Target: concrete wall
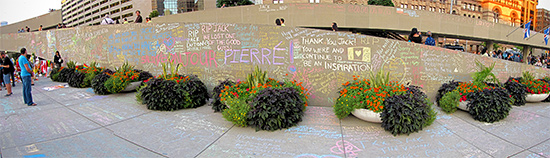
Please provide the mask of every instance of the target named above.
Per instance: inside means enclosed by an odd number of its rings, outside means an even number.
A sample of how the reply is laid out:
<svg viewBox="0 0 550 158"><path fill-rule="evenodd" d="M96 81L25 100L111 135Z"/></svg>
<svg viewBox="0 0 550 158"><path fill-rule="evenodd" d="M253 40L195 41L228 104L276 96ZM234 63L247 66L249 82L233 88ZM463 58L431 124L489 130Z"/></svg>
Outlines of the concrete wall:
<svg viewBox="0 0 550 158"><path fill-rule="evenodd" d="M275 19L284 17L286 26L315 27L324 27L329 28L333 21L337 22L339 27L352 28L361 28L391 30L410 32L411 28L415 27L424 33L429 30L440 37L456 38L483 41L491 40L497 43L517 45L529 45L537 48L546 49L550 49L550 46L545 45L541 34L535 36L526 41L523 37L523 29L519 29L507 36L511 32L517 28L502 24L498 24L484 20L455 15L444 14L421 10L414 10L390 7L366 5L332 4L271 4L247 6L231 7L221 9L207 10L169 16L154 19L153 22L206 22L237 23L256 24L275 25ZM533 31L530 35L534 35Z"/></svg>
<svg viewBox="0 0 550 158"><path fill-rule="evenodd" d="M312 106L332 106L342 83L351 80L353 75L367 76L371 71L384 70L391 73L392 80L422 86L432 98L441 84L450 80L471 81L470 74L476 71L475 61L478 60L486 64L497 63L494 72L502 82L510 76L520 76L522 71L528 70L540 77L550 74L547 69L517 63L434 47L368 36L300 28L245 24L211 23L151 23L146 24L106 25L90 27L82 27L17 34L4 34L0 36L0 50L10 50L17 51L24 46L29 52L48 59L53 59L53 52L59 49L66 62L71 60L86 64L96 60L103 66L111 68L118 66L127 61L141 69L145 69L157 75L161 73L160 63L166 63L168 56L185 66L180 73L197 74L210 89L226 78L237 80L245 80L248 73L257 65L268 72L270 77L280 80L296 80L303 83L312 95L310 99Z"/></svg>
<svg viewBox="0 0 550 158"><path fill-rule="evenodd" d="M58 24L62 22L61 17L61 10L57 10L52 12L39 16L22 21L4 26L0 27L0 34L15 33L22 28L26 27L27 26L32 30L38 30L39 26L43 24L43 28L54 27Z"/></svg>

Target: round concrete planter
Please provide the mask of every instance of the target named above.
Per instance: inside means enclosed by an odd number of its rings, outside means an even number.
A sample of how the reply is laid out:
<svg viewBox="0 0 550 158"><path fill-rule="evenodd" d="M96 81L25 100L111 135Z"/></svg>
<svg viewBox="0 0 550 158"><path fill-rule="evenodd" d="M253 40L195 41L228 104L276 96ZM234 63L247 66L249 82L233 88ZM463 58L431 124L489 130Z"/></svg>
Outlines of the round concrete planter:
<svg viewBox="0 0 550 158"><path fill-rule="evenodd" d="M548 94L527 94L526 97L526 101L529 102L540 102L545 99L550 95L550 93L546 93Z"/></svg>
<svg viewBox="0 0 550 158"><path fill-rule="evenodd" d="M351 112L351 113L358 118L365 121L370 122L377 123L381 123L382 121L380 115L380 113L376 113L371 110L367 109L356 109Z"/></svg>
<svg viewBox="0 0 550 158"><path fill-rule="evenodd" d="M458 109L460 109L464 111L469 111L468 106L467 108L467 103L468 105L469 101L461 101L460 103L459 101Z"/></svg>
<svg viewBox="0 0 550 158"><path fill-rule="evenodd" d="M127 85L125 89L122 90L122 92L129 92L134 91L140 86L142 81L135 81L137 82L132 82Z"/></svg>

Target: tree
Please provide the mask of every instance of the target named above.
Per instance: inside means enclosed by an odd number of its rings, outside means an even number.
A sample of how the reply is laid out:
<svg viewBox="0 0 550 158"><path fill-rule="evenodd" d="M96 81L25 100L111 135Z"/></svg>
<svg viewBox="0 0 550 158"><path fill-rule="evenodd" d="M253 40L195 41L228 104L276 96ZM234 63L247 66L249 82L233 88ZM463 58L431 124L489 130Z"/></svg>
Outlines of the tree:
<svg viewBox="0 0 550 158"><path fill-rule="evenodd" d="M226 4L226 7L234 6L249 5L253 5L254 3L249 0L219 0L215 1L217 2L216 6L219 8L224 4Z"/></svg>
<svg viewBox="0 0 550 158"><path fill-rule="evenodd" d="M158 11L157 10L153 10L155 11L150 12L149 17L152 18L160 16L159 15Z"/></svg>
<svg viewBox="0 0 550 158"><path fill-rule="evenodd" d="M389 6L394 7L394 5L392 1L393 0L369 0L368 3L368 5L374 5Z"/></svg>

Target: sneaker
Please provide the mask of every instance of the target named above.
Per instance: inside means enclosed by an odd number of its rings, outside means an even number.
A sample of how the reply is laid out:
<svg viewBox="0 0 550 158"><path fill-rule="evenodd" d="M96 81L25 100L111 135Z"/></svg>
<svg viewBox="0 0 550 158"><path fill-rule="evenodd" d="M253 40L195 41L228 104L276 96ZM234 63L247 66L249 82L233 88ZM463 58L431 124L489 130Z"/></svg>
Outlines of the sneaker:
<svg viewBox="0 0 550 158"><path fill-rule="evenodd" d="M36 106L38 104L34 103L30 105L27 106Z"/></svg>
<svg viewBox="0 0 550 158"><path fill-rule="evenodd" d="M13 93L8 93L10 94L6 94L5 97L11 96Z"/></svg>

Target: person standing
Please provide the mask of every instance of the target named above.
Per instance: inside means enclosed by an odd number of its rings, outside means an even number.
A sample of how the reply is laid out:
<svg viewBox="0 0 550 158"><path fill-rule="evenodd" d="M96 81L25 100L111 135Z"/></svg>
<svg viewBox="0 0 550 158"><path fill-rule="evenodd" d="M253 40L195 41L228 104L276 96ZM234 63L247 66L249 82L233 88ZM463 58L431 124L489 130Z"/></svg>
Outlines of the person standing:
<svg viewBox="0 0 550 158"><path fill-rule="evenodd" d="M432 35L431 31L428 31L427 34L428 37L426 38L425 45L435 46L435 41L432 37Z"/></svg>
<svg viewBox="0 0 550 158"><path fill-rule="evenodd" d="M281 26L286 26L284 23L284 19L282 18L280 18Z"/></svg>
<svg viewBox="0 0 550 158"><path fill-rule="evenodd" d="M63 60L61 56L60 55L59 51L56 51L54 57L54 62L56 66L56 68L60 68L62 63L63 63Z"/></svg>
<svg viewBox="0 0 550 158"><path fill-rule="evenodd" d="M123 24L128 24L129 22L128 23L127 18L124 18Z"/></svg>
<svg viewBox="0 0 550 158"><path fill-rule="evenodd" d="M332 22L332 26L331 27L333 31L338 31L338 27L336 22Z"/></svg>
<svg viewBox="0 0 550 158"><path fill-rule="evenodd" d="M142 18L140 14L140 11L138 10L137 9L136 14L137 16L135 21L133 22L138 23L142 23Z"/></svg>
<svg viewBox="0 0 550 158"><path fill-rule="evenodd" d="M411 32L408 38L409 42L420 43L422 43L422 38L420 34L420 32L418 32L417 28L412 28Z"/></svg>
<svg viewBox="0 0 550 158"><path fill-rule="evenodd" d="M5 96L7 97L12 95L12 87L10 83L10 78L13 73L15 69L13 64L5 52L1 52L0 55L2 59L2 63L1 67L3 68L3 76L2 78L4 82L6 85L7 93Z"/></svg>
<svg viewBox="0 0 550 158"><path fill-rule="evenodd" d="M38 30L38 31L42 31L43 27L41 24Z"/></svg>
<svg viewBox="0 0 550 158"><path fill-rule="evenodd" d="M27 56L27 52L25 48L21 48L21 51L20 49L21 54L18 59L19 65L21 68L21 76L23 84L23 96L25 104L29 106L36 106L37 104L33 102L31 91L31 79L33 76L32 70L29 61L26 56Z"/></svg>

